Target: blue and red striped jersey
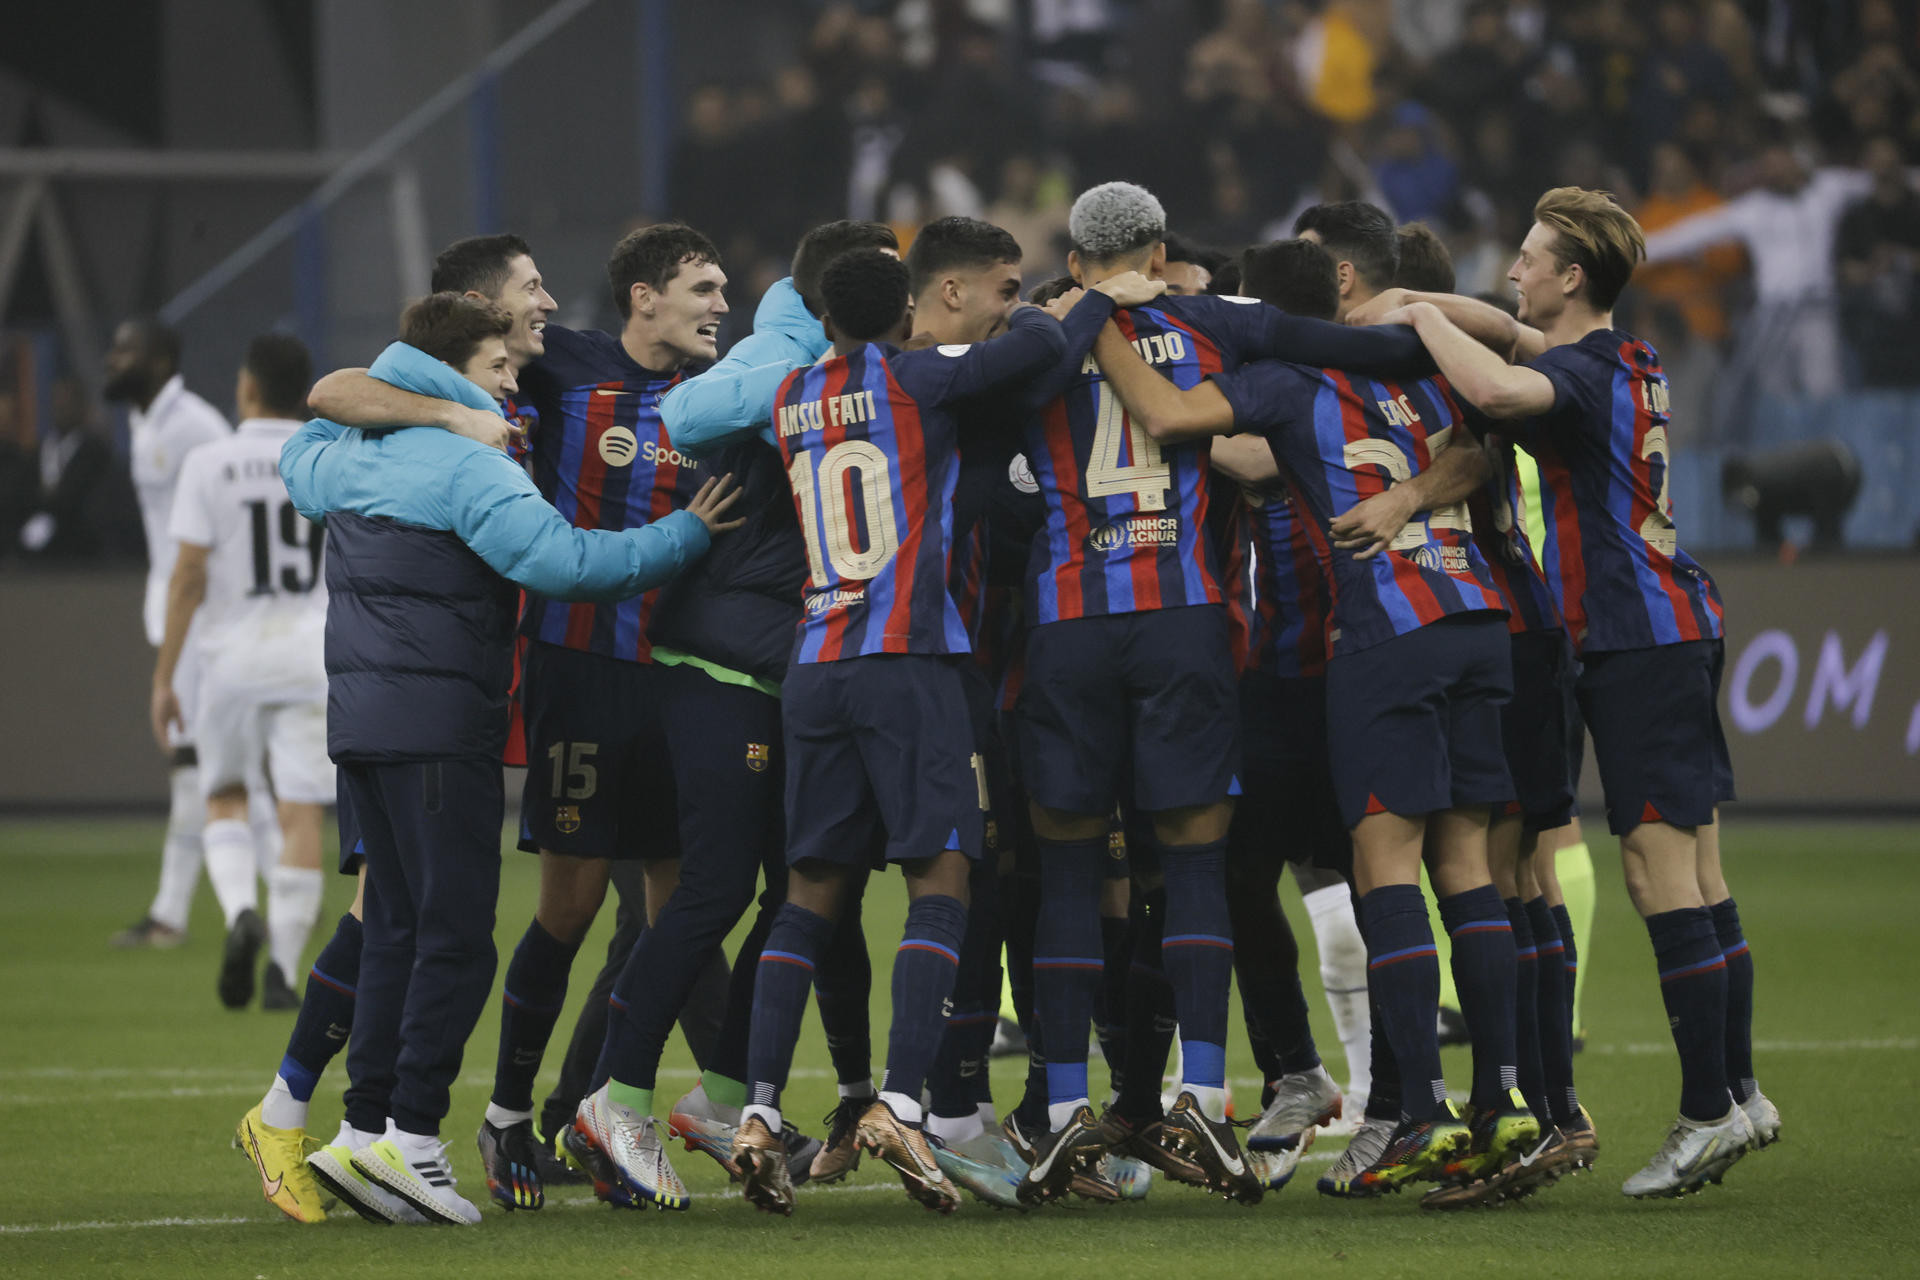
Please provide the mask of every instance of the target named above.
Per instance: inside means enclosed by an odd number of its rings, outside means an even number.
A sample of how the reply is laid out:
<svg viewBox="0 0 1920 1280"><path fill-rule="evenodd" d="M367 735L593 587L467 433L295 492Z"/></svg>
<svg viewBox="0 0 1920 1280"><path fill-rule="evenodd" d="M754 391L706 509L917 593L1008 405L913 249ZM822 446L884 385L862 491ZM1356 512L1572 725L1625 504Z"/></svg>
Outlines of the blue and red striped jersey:
<svg viewBox="0 0 1920 1280"><path fill-rule="evenodd" d="M820 662L877 653L967 654L970 640L949 588L954 496L959 472L958 431L952 403L1039 374L1057 363L1066 341L1059 324L1035 308L1016 310L1007 333L988 342L905 351L875 342L788 375L776 396L773 417L808 552L809 576L794 662Z"/></svg>
<svg viewBox="0 0 1920 1280"><path fill-rule="evenodd" d="M1526 531L1526 498L1515 467L1511 439L1490 433L1484 438L1491 469L1488 480L1467 499L1474 539L1509 610L1508 625L1512 634L1563 628L1558 605L1535 560Z"/></svg>
<svg viewBox="0 0 1920 1280"><path fill-rule="evenodd" d="M1331 586L1326 642L1331 656L1359 651L1453 615L1478 612L1506 613L1485 562L1473 543L1470 521L1463 507L1451 506L1418 513L1383 553L1364 560L1332 546L1331 521L1354 505L1423 470L1464 419L1444 380L1438 377L1403 383L1376 381L1337 370L1264 361L1215 380L1233 408L1237 427L1263 432L1286 474L1320 569Z"/></svg>
<svg viewBox="0 0 1920 1280"><path fill-rule="evenodd" d="M1092 359L1088 357L1028 428L1027 452L1047 505L1047 521L1035 544L1027 596L1034 625L1071 618L1218 602L1222 599L1214 550L1202 533L1209 506L1206 442L1161 447L1131 420ZM1115 314L1114 321L1144 359L1183 390L1197 385L1203 378L1262 356L1323 361L1372 372L1429 365L1417 339L1403 328L1349 328L1287 314L1253 300L1181 295Z"/></svg>
<svg viewBox="0 0 1920 1280"><path fill-rule="evenodd" d="M1502 424L1538 461L1545 536L1537 557L1577 651L1620 650L1722 637L1722 605L1709 575L1679 547L1668 495L1668 386L1657 355L1647 343L1615 329L1595 331L1577 342L1553 348L1527 363L1554 383L1555 405L1546 415Z"/></svg>
<svg viewBox="0 0 1920 1280"><path fill-rule="evenodd" d="M545 329L546 353L520 375L520 400L533 407L540 427L532 440L532 472L541 493L577 528L612 530L638 528L686 506L708 476L707 468L673 448L657 412L659 397L683 376L644 369L627 354L617 338L603 332L574 331L550 325ZM658 590L617 603L560 602L529 594L521 632L534 639L600 655L632 661L650 662L647 620L658 599Z"/></svg>
<svg viewBox="0 0 1920 1280"><path fill-rule="evenodd" d="M1324 676L1327 653L1328 590L1305 523L1299 518L1290 488L1278 486L1264 493L1247 492L1245 502L1254 556L1252 649L1250 667L1282 677Z"/></svg>

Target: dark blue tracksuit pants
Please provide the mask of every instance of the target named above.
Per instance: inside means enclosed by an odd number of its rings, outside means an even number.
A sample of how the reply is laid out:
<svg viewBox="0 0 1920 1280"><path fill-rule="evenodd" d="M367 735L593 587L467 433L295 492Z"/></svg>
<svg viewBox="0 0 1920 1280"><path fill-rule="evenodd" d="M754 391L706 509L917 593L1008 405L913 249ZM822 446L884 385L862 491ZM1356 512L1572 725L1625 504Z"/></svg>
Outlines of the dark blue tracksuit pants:
<svg viewBox="0 0 1920 1280"><path fill-rule="evenodd" d="M502 768L497 759L453 759L399 764L340 764L340 778L361 827L366 859L362 962L348 1060L347 1120L357 1129L379 1131L389 1116L405 1132L436 1135L449 1107L449 1089L459 1072L464 1048L488 1000L497 963L493 934L499 885L504 798Z"/></svg>

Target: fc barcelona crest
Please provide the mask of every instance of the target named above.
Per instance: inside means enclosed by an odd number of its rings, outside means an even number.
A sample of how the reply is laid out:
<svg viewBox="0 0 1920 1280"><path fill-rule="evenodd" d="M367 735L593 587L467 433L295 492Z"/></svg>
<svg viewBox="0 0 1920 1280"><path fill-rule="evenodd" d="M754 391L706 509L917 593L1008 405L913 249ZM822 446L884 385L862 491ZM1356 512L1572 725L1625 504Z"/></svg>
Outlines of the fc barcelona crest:
<svg viewBox="0 0 1920 1280"><path fill-rule="evenodd" d="M557 807L555 814L555 827L560 833L570 835L578 831L581 825L578 805L563 805Z"/></svg>
<svg viewBox="0 0 1920 1280"><path fill-rule="evenodd" d="M748 767L755 772L764 772L768 767L770 759L770 748L768 744L748 743L746 747L745 760Z"/></svg>

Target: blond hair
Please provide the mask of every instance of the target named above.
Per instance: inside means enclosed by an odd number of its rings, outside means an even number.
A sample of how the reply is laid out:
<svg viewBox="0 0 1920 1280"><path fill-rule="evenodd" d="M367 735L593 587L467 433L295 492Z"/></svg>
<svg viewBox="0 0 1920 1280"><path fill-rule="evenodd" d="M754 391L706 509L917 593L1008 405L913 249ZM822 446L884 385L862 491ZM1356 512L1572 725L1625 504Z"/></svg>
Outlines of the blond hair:
<svg viewBox="0 0 1920 1280"><path fill-rule="evenodd" d="M1559 270L1571 264L1580 265L1587 280L1587 300L1598 312L1610 311L1646 251L1645 236L1637 221L1618 204L1610 192L1568 186L1551 189L1540 197L1534 209L1534 219L1555 232L1554 252Z"/></svg>

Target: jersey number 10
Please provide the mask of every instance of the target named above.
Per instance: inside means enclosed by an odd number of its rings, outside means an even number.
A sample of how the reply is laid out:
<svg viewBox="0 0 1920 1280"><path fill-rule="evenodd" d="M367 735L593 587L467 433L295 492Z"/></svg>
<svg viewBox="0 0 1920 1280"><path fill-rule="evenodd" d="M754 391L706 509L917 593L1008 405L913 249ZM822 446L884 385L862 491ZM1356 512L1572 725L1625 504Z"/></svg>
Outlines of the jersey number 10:
<svg viewBox="0 0 1920 1280"><path fill-rule="evenodd" d="M816 472L812 453L799 452L790 463L789 480L799 506L812 583L816 587L826 586L832 578L841 581L868 581L881 573L899 548L899 533L894 515L891 472L886 452L868 440L845 440L821 454ZM868 542L864 549L855 549L848 490L861 507Z"/></svg>
<svg viewBox="0 0 1920 1280"><path fill-rule="evenodd" d="M304 594L313 588L318 579L323 544L319 528L302 518L290 502L278 503L277 517L270 513L270 504L262 499L246 503L250 513L253 577L250 595L259 596L279 593ZM278 526L278 539L273 538L275 522Z"/></svg>

